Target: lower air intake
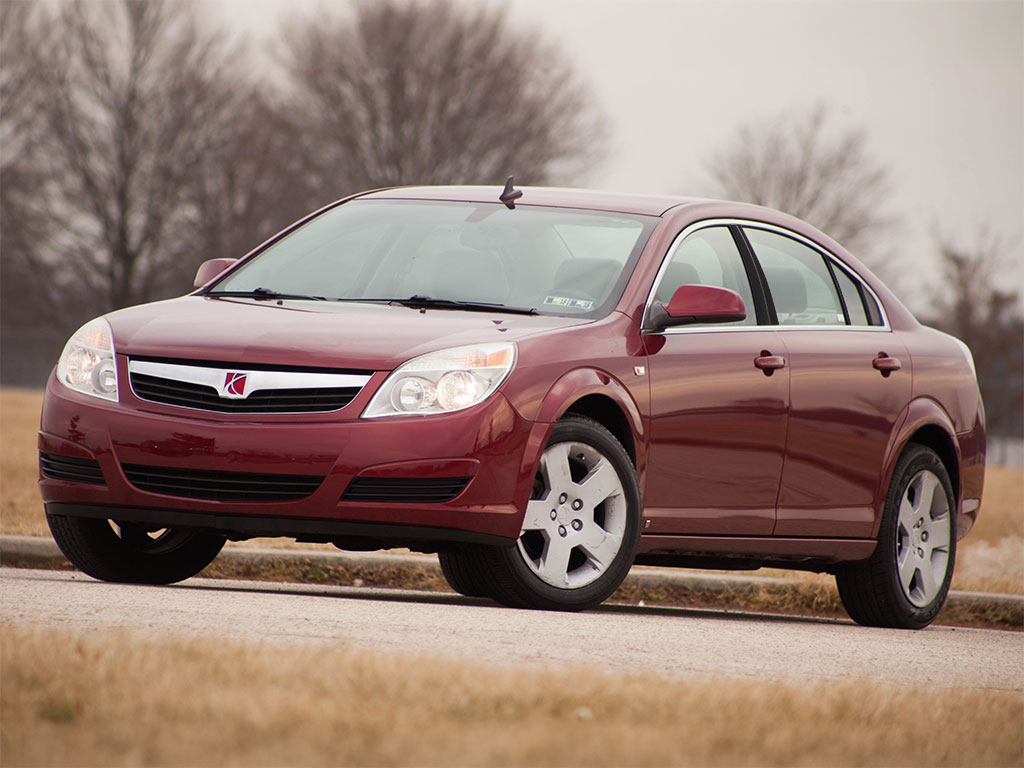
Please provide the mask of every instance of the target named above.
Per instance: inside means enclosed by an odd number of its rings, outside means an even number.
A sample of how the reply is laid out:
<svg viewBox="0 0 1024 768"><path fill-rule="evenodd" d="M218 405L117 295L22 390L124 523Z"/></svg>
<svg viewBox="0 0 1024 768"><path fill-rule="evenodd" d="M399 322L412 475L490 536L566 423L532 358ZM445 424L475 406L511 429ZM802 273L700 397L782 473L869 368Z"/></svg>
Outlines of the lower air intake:
<svg viewBox="0 0 1024 768"><path fill-rule="evenodd" d="M105 485L105 481L98 462L93 459L78 458L42 452L39 455L40 471L43 476L52 479L99 485Z"/></svg>
<svg viewBox="0 0 1024 768"><path fill-rule="evenodd" d="M419 503L436 503L449 501L457 497L467 486L472 477L442 478L381 478L357 477L351 483L341 497L341 501L354 502Z"/></svg>
<svg viewBox="0 0 1024 768"><path fill-rule="evenodd" d="M323 478L318 476L253 473L188 469L170 467L124 464L122 468L129 482L138 489L149 492L185 498L222 501L244 501L263 502L300 500L309 496L320 486Z"/></svg>

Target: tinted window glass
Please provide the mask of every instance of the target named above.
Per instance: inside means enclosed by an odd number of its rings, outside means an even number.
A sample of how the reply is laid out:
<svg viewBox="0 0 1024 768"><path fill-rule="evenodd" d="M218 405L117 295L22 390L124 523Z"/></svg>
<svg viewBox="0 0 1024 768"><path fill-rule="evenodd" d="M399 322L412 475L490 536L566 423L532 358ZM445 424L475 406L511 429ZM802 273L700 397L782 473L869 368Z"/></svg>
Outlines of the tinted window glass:
<svg viewBox="0 0 1024 768"><path fill-rule="evenodd" d="M817 251L791 238L759 229L745 228L745 232L761 265L767 280L780 325L845 325L846 321L835 286L823 256Z"/></svg>
<svg viewBox="0 0 1024 768"><path fill-rule="evenodd" d="M845 271L837 267L833 267L833 271L840 289L849 317L850 325L865 326L870 324L860 288Z"/></svg>
<svg viewBox="0 0 1024 768"><path fill-rule="evenodd" d="M355 200L325 212L272 245L214 286L213 291L252 291L258 287L279 292L320 296L334 300L386 301L417 296L536 309L540 313L597 317L607 314L617 301L647 238L657 221L656 217L522 205L511 211L502 204L399 200Z"/></svg>
<svg viewBox="0 0 1024 768"><path fill-rule="evenodd" d="M674 249L655 295L655 299L667 304L675 292L681 285L694 284L707 285L727 288L739 294L746 308L747 316L744 320L733 323L718 323L714 325L756 325L756 319L754 305L747 275L733 237L726 227L708 227L690 235Z"/></svg>

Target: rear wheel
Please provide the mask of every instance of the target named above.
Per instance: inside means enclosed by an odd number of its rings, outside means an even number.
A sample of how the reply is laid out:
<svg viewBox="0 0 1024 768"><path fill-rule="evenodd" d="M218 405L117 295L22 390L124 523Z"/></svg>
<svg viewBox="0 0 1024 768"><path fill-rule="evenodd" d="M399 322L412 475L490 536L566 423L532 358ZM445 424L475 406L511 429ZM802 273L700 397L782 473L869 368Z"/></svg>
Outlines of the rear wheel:
<svg viewBox="0 0 1024 768"><path fill-rule="evenodd" d="M955 496L945 467L935 451L913 443L904 452L896 466L883 513L877 547L869 560L846 566L836 574L837 585L845 608L853 619L862 625L912 629L923 628L931 622L942 608L948 593L955 561L956 539L954 532Z"/></svg>
<svg viewBox="0 0 1024 768"><path fill-rule="evenodd" d="M216 558L226 540L221 536L199 533L185 529L157 528L136 523L102 519L47 515L47 520L54 539L65 556L84 573L104 581L153 584L167 584L183 580L197 574Z"/></svg>
<svg viewBox="0 0 1024 768"><path fill-rule="evenodd" d="M638 541L641 504L636 473L625 449L609 431L590 418L570 415L556 425L541 460L519 538L512 548L479 547L469 552L474 566L472 570L485 594L508 606L554 610L582 610L601 604L623 581L633 561Z"/></svg>

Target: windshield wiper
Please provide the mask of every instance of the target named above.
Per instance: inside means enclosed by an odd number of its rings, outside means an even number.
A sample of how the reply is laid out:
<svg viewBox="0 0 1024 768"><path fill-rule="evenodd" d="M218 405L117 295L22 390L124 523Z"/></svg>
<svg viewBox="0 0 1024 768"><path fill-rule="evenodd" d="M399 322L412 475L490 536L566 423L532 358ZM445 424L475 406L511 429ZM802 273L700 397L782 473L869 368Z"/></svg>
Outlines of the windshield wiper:
<svg viewBox="0 0 1024 768"><path fill-rule="evenodd" d="M457 309L472 311L534 315L539 314L535 308L529 308L509 306L498 303L469 301L429 297L421 295L414 295L406 299L391 299L389 303L415 308Z"/></svg>
<svg viewBox="0 0 1024 768"><path fill-rule="evenodd" d="M257 287L251 290L245 291L240 290L236 291L219 291L213 290L200 294L205 296L220 297L252 298L260 300L307 300L326 301L327 297L316 295L310 295L284 292L280 292L261 287Z"/></svg>

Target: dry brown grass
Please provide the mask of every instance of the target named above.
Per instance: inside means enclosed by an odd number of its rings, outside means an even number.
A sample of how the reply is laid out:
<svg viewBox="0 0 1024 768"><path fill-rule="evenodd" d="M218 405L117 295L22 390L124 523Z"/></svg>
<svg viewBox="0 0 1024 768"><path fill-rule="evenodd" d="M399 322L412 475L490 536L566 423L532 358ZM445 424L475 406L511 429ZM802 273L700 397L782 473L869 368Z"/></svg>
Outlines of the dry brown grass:
<svg viewBox="0 0 1024 768"><path fill-rule="evenodd" d="M953 585L955 589L1024 594L1024 470L1016 468L988 467L984 501L975 530L960 543L957 568ZM0 501L0 533L49 536L36 483L38 470L36 440L42 396L40 392L6 389L0 391ZM778 572L771 575L786 575L799 583L799 603L823 608L838 605L831 578L788 572ZM272 538L251 540L228 545L253 547L334 549L330 544L297 544L290 539Z"/></svg>
<svg viewBox="0 0 1024 768"><path fill-rule="evenodd" d="M988 467L986 473L983 501L975 527L967 537L960 542L953 587L959 589L1016 594L1024 594L1024 470L999 467Z"/></svg>
<svg viewBox="0 0 1024 768"><path fill-rule="evenodd" d="M646 675L615 675L578 668L562 670L499 667L335 649L320 645L276 646L215 642L205 639L157 638L114 632L100 634L6 627L1 629L3 678L0 684L0 735L4 765L925 765L1020 765L1024 757L1024 695L1007 691L919 690L857 682L806 685L738 680L666 680Z"/></svg>
<svg viewBox="0 0 1024 768"><path fill-rule="evenodd" d="M49 536L37 485L38 469L37 437L42 400L41 392L7 389L0 391L0 531L6 534L37 535Z"/></svg>

